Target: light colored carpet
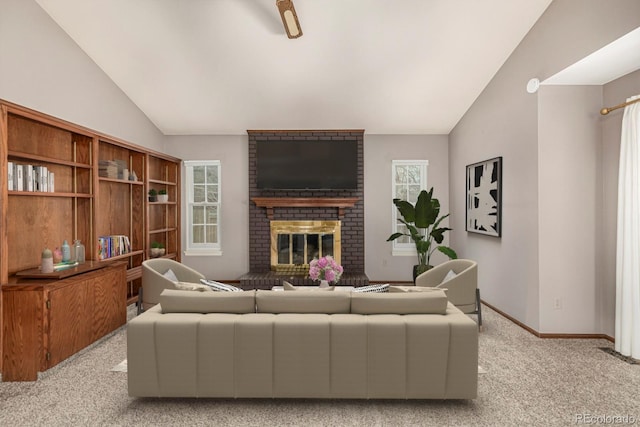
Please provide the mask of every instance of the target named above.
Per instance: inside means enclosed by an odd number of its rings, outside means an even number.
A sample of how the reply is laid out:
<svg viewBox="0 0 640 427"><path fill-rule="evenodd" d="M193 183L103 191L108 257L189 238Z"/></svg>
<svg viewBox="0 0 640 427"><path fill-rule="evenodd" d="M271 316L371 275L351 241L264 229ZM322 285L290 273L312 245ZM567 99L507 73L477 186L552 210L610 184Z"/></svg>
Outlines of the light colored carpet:
<svg viewBox="0 0 640 427"><path fill-rule="evenodd" d="M17 383L0 383L0 426L302 426L306 427L325 426L518 426L537 425L554 426L575 425L578 416L632 416L640 423L640 365L631 365L603 351L598 347L613 347L607 340L579 340L539 339L485 307L483 311L484 328L480 335L480 365L489 372L479 376L479 397L472 401L323 400L303 399L172 399L132 398L127 395L127 375L109 370L126 358L126 332L123 328L41 375L37 382Z"/></svg>

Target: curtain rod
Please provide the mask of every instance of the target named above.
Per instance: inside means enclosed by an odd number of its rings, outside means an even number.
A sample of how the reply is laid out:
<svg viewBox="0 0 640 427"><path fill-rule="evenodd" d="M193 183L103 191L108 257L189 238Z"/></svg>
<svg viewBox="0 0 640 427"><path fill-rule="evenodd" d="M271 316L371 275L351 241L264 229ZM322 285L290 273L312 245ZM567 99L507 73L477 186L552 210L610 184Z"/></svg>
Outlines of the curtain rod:
<svg viewBox="0 0 640 427"><path fill-rule="evenodd" d="M622 103L612 107L606 107L601 109L600 112L601 115L606 115L610 112L615 110L637 102L640 102L640 98L634 100Z"/></svg>

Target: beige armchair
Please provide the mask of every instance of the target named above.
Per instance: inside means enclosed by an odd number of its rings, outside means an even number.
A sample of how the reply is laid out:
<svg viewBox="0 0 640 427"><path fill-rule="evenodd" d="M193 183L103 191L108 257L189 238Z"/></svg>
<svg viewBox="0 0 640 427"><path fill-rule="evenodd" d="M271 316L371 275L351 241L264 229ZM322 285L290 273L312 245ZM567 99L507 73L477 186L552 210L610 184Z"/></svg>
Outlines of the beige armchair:
<svg viewBox="0 0 640 427"><path fill-rule="evenodd" d="M480 298L480 292L477 286L477 262L465 259L455 259L443 263L419 275L416 279L415 286L446 288L449 301L466 314L476 314L478 317L478 326L482 325L481 305ZM453 271L456 276L444 282L444 280L449 271Z"/></svg>
<svg viewBox="0 0 640 427"><path fill-rule="evenodd" d="M180 282L199 283L205 276L185 265L171 259L165 258L148 259L142 263L142 287L139 292L138 299L138 313L139 313L159 303L159 296L164 289L176 289L174 282L163 275L170 269L175 275Z"/></svg>

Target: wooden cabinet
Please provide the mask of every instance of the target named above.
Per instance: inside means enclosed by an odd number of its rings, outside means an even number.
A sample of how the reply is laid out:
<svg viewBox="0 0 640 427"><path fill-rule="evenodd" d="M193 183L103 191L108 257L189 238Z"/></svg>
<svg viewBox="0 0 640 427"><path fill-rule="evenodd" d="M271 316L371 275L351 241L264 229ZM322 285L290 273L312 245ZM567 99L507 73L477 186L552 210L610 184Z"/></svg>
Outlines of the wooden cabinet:
<svg viewBox="0 0 640 427"><path fill-rule="evenodd" d="M135 302L141 286L141 263L149 257L151 242L159 242L166 247L166 257L180 260L180 160L110 136L4 101L0 101L0 285L3 295L0 304L0 355L3 380L23 375L5 374L5 370L16 371L14 364L22 366L17 372L33 372L53 365L121 324L120 317L126 310L126 304ZM124 275L100 275L99 280L86 281L89 273L62 280L35 280L27 286L16 278L16 274L39 267L42 249L60 247L65 239L71 246L76 239L85 245L85 258L100 267L122 261ZM127 245L127 251L120 250L105 258L99 243L104 236L115 236ZM166 191L170 199L166 202L148 202L147 193L151 188ZM19 180L22 186L18 189L16 179L9 179L10 172L18 170L22 173L37 173L37 179ZM45 361L23 356L25 349L39 348L38 354L48 353L49 359ZM43 304L65 308L52 311L43 310ZM96 312L87 301L101 301ZM116 175L104 172L112 165L116 166ZM125 283L123 293L114 291L121 283ZM71 322L81 317L87 322Z"/></svg>
<svg viewBox="0 0 640 427"><path fill-rule="evenodd" d="M96 270L58 280L24 279L14 279L2 288L3 322L4 327L3 342L4 351L2 376L4 381L31 381L37 379L37 373L49 369L80 350L126 323L125 287L126 271L126 262L109 264L101 263Z"/></svg>

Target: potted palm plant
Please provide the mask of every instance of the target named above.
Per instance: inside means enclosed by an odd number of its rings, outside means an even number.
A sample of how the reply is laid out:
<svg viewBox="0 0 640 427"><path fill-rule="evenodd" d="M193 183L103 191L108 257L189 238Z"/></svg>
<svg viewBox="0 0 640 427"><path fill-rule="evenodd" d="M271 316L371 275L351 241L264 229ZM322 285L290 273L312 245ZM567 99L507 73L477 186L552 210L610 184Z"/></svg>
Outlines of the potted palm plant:
<svg viewBox="0 0 640 427"><path fill-rule="evenodd" d="M439 200L433 197L433 187L428 191L422 190L414 206L410 202L396 198L392 200L402 217L397 220L407 227L408 233L397 232L392 234L386 241L392 241L403 236L409 236L415 245L418 257L418 264L413 267L413 279L423 272L431 269L430 260L431 256L436 249L452 259L457 259L457 253L449 247L439 244L443 242L445 232L452 229L447 227L440 227L441 222L450 215L448 214L440 216L440 205Z"/></svg>

